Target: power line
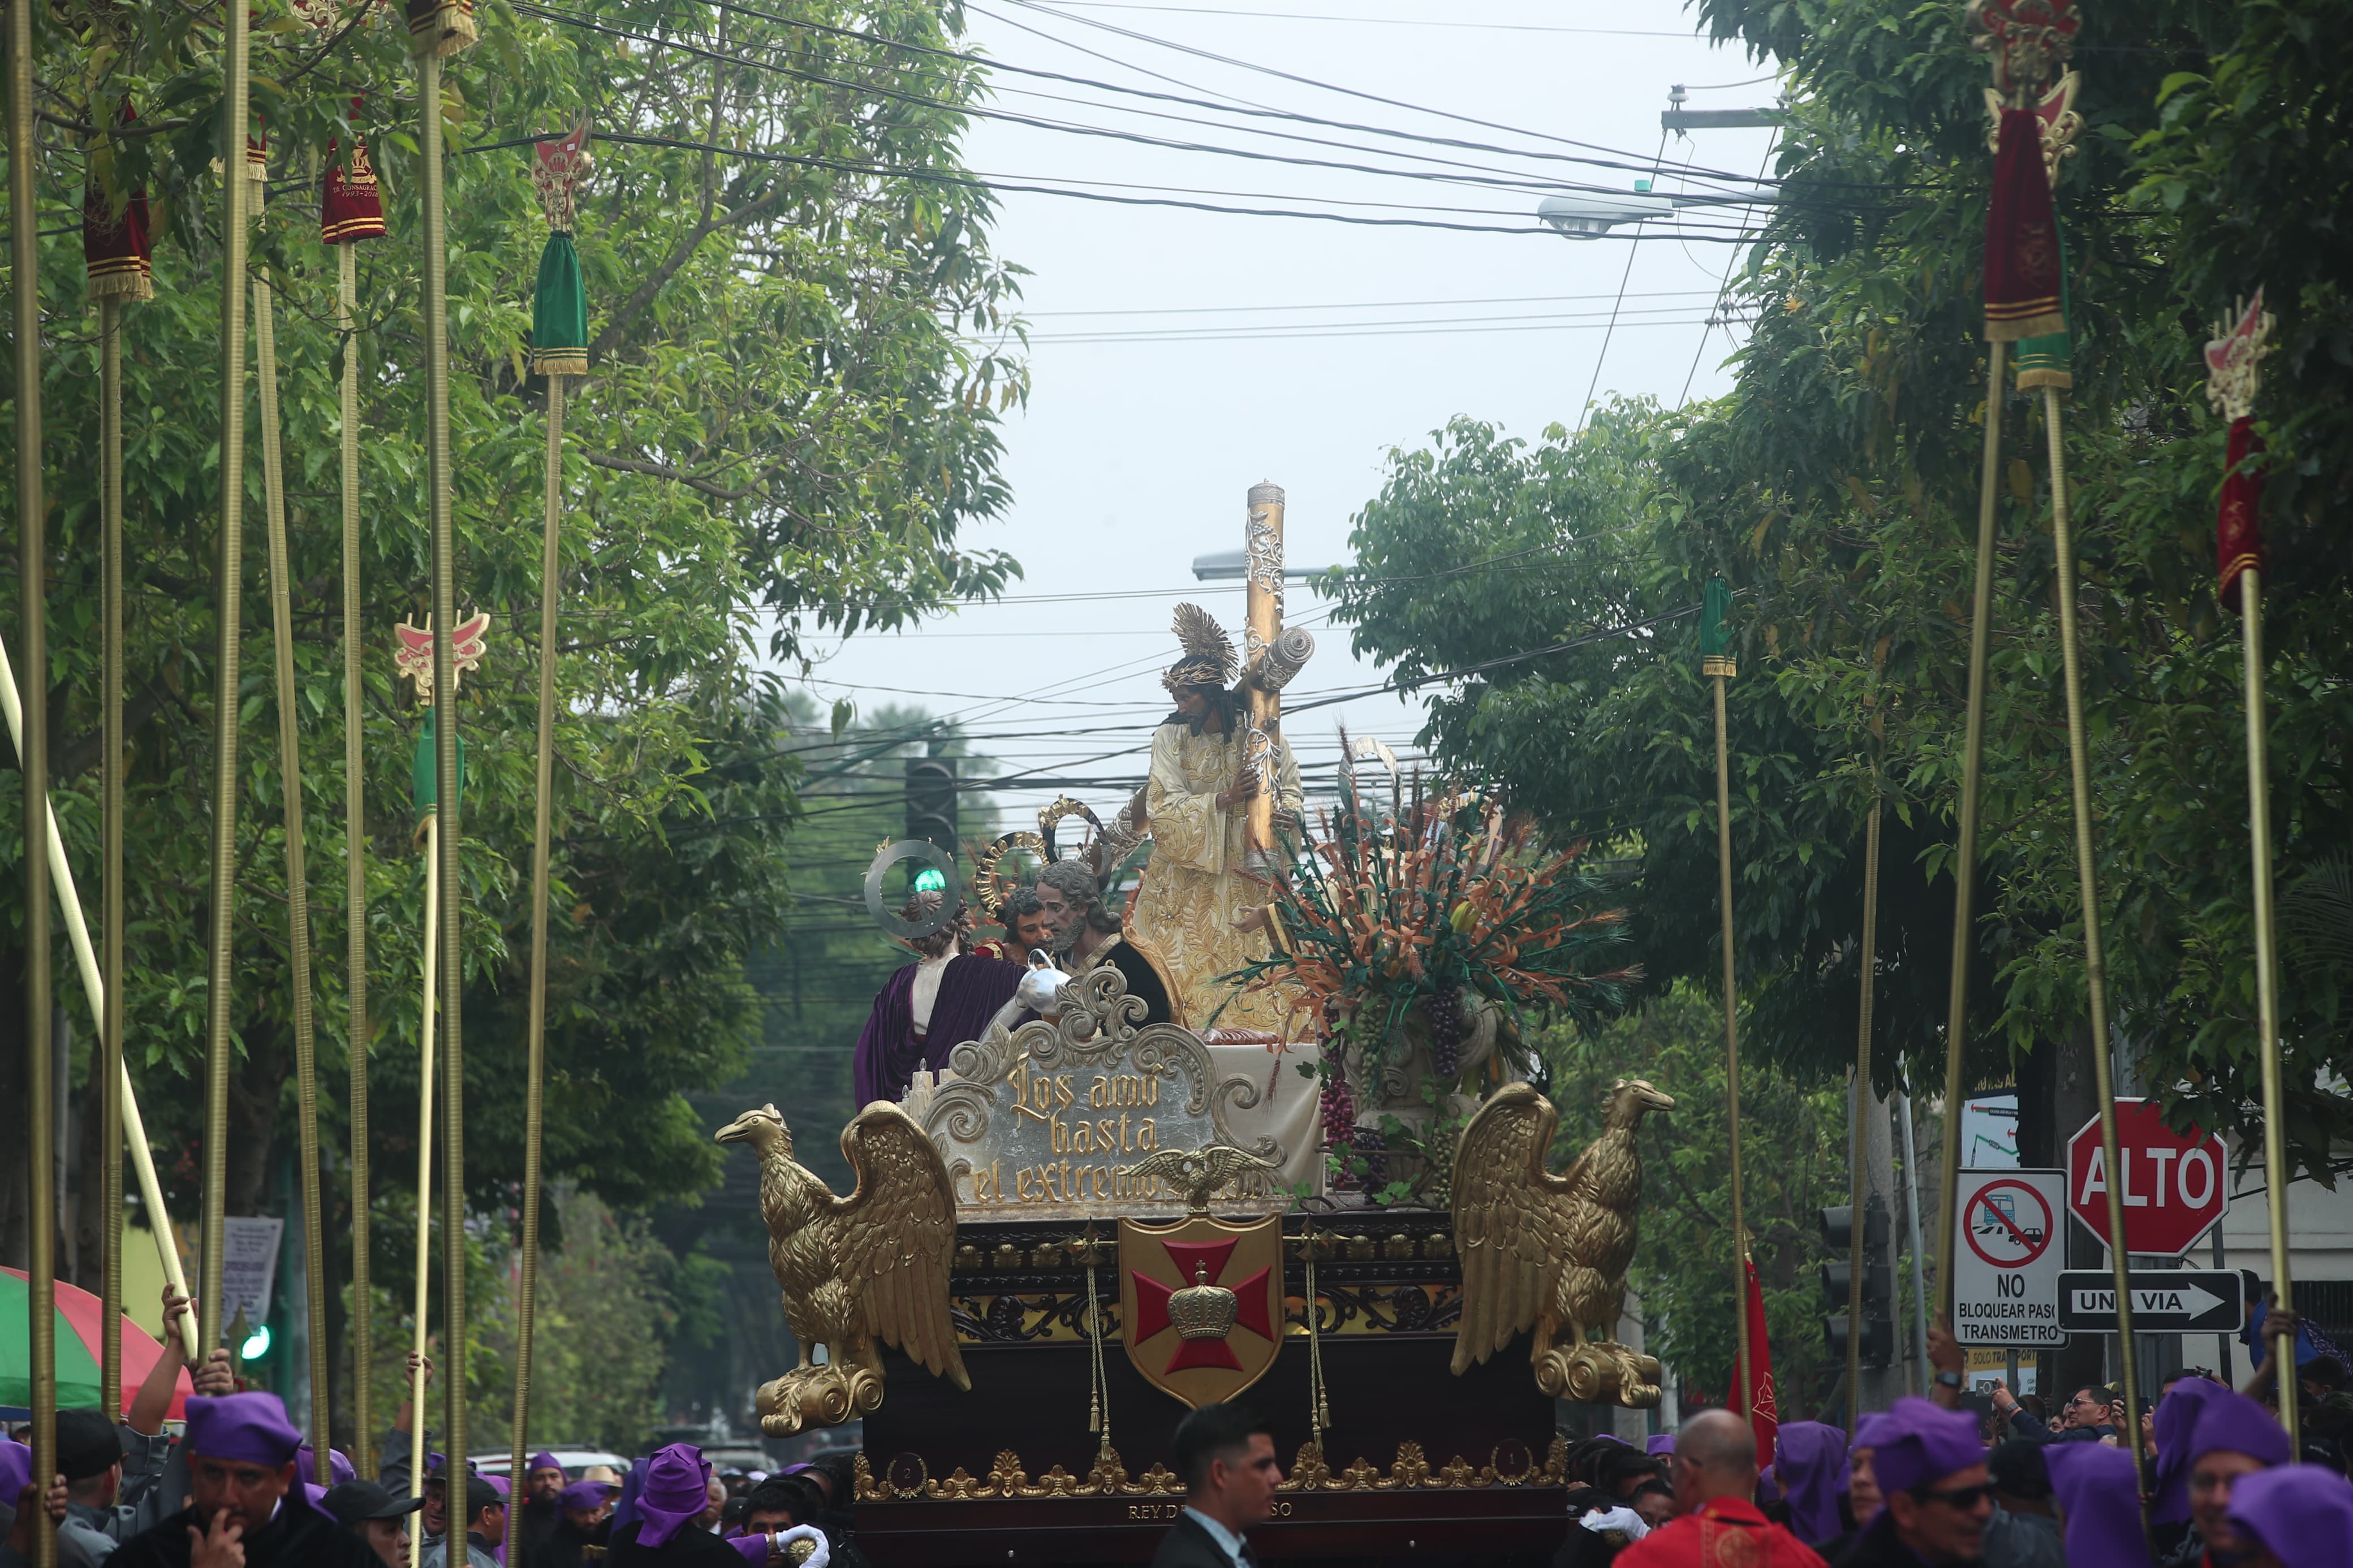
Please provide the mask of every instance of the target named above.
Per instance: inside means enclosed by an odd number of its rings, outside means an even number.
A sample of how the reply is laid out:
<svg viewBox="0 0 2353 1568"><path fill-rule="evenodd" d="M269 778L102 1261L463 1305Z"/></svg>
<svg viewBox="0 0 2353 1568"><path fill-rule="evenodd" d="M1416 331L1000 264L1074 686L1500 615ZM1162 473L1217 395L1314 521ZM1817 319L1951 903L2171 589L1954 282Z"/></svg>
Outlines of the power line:
<svg viewBox="0 0 2353 1568"><path fill-rule="evenodd" d="M687 41L635 32L533 0L516 0L516 9L558 25L577 27L655 48L673 50L820 85L843 87L898 100L1038 129L1120 141L1163 149L1397 178L1491 188L1533 190L1559 187L1562 182L1528 178L1493 179L1409 169L1391 169L1143 135L1137 132L1038 117L839 78L705 47ZM1388 204L1345 202L1344 198L1275 196L1261 199L1334 201L1345 205L1384 205ZM1610 187L1569 184L1566 188L1616 195ZM1511 216L1489 209L1425 208ZM1198 194L1248 197L1256 193L1203 192ZM703 148L750 156L750 150ZM1135 185L1129 188L1183 190L1179 187ZM1120 183L1068 180L1064 183L1113 184ZM623 134L607 140L628 141Z"/></svg>
<svg viewBox="0 0 2353 1568"><path fill-rule="evenodd" d="M1320 330L1303 324L1293 330L1248 329L1206 330L1196 332L1069 334L1040 334L1027 339L1031 345L1148 344L1160 343L1261 342L1387 337L1411 335L1473 335L1506 331L1608 331L1605 323L1534 317L1516 319L1523 324L1489 326L1388 327L1374 325L1345 329L1336 326ZM1621 323L1628 327L1672 327L1716 324L1720 318L1707 315Z"/></svg>
<svg viewBox="0 0 2353 1568"><path fill-rule="evenodd" d="M1455 29L1569 35L1692 39L1695 33L1656 30L1587 27L1411 18L1393 18L1200 7L1133 3L1129 0L1058 0L1059 5L1080 9L1155 12L1174 15Z"/></svg>
<svg viewBox="0 0 2353 1568"><path fill-rule="evenodd" d="M1600 294L1345 302L1312 302L1286 305L1243 305L1181 307L1142 307L1024 312L1025 319L1117 316L1156 316L1268 312L1291 310L1304 310L1411 309L1513 304L1588 302L1613 297ZM1636 292L1626 298L1651 299L1708 297L1713 291L1706 289Z"/></svg>

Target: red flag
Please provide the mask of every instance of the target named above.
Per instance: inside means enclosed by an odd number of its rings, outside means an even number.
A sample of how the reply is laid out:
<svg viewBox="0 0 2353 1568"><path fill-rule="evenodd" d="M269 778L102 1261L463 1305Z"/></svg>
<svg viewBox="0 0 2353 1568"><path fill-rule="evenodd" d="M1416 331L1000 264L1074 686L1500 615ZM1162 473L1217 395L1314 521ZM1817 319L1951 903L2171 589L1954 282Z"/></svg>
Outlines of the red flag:
<svg viewBox="0 0 2353 1568"><path fill-rule="evenodd" d="M1772 1463L1778 1422L1765 1310L1759 1279L1752 1259L1744 1259L1746 1287L1747 1342L1754 1367L1745 1369L1751 1424L1756 1438L1760 1468Z"/></svg>
<svg viewBox="0 0 2353 1568"><path fill-rule="evenodd" d="M1988 341L2011 342L2067 330L2061 297L2061 254L2057 220L2042 149L2041 121L2032 110L2001 110L1994 178L1989 205L1985 257L1985 336Z"/></svg>

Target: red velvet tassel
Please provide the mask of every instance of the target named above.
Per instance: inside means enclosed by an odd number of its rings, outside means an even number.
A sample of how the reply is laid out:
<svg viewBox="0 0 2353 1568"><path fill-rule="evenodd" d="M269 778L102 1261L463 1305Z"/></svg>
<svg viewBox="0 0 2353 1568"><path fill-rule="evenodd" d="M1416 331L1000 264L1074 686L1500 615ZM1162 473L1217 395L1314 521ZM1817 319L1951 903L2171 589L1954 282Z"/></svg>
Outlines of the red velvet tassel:
<svg viewBox="0 0 2353 1568"><path fill-rule="evenodd" d="M1989 342L2011 342L2066 331L2061 288L2062 255L2056 216L2042 154L2039 118L2027 109L2001 111L1994 178L1989 207L1985 258L1985 338Z"/></svg>
<svg viewBox="0 0 2353 1568"><path fill-rule="evenodd" d="M133 189L121 214L115 214L113 203L98 178L92 177L85 187L83 239L89 295L93 300L108 298L142 301L153 297L149 206L144 189ZM127 98L121 105L119 123L129 126L137 117Z"/></svg>
<svg viewBox="0 0 2353 1568"><path fill-rule="evenodd" d="M2264 444L2253 429L2252 416L2235 418L2229 426L2225 477L2221 492L2217 533L2220 600L2233 611L2241 607L2237 579L2247 568L2267 569L2260 518L2263 480L2257 459L2265 452Z"/></svg>
<svg viewBox="0 0 2353 1568"><path fill-rule="evenodd" d="M348 161L339 155L339 142L331 140L322 194L321 226L322 242L330 245L384 236L386 232L378 180L365 139L355 134ZM353 118L356 121L363 99L353 98L352 104Z"/></svg>

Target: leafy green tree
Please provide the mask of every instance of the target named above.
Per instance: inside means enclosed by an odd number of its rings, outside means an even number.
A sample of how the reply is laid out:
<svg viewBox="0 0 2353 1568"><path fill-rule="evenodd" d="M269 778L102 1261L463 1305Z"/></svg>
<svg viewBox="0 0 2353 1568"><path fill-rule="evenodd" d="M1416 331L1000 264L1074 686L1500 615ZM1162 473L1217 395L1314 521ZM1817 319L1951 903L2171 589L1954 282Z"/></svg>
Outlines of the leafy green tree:
<svg viewBox="0 0 2353 1568"><path fill-rule="evenodd" d="M921 3L859 9L794 0L754 13L648 0L583 14L483 8L484 40L445 75L452 435L459 604L492 612L490 658L449 704L469 750L463 878L470 1188L485 1212L512 1214L518 1190L543 427L522 362L543 225L521 140L589 121L600 134L576 231L589 287L593 369L567 408L550 997L547 1172L617 1205L647 1205L707 1187L719 1162L683 1092L735 1077L762 1025L744 965L787 903L786 836L797 807L789 722L760 660L792 661L807 630L891 626L1005 584L1018 568L967 535L1004 504L997 418L1027 384L1002 343L1018 272L989 251L987 196L961 177L957 144L980 74L952 57L955 13ZM320 1068L332 1113L345 1064L338 373L346 353L360 363L371 996L380 1202L412 1181L422 870L410 841L409 762L420 715L389 669L390 625L423 611L427 565L417 104L404 28L364 22L316 35L274 2L258 13L253 96L280 182L256 230L253 271L275 283ZM192 1213L205 1027L217 517L219 33L190 9L128 6L40 15L41 211L79 213L86 175L116 194L143 184L156 204L156 300L123 309L128 679L127 1047L176 1214ZM259 426L249 380L229 1210L264 1207L293 1116L280 779L263 553ZM41 237L47 457L52 789L71 856L94 899L99 824L98 350L71 224ZM335 259L319 246L307 189L330 136L369 135L392 234L360 247L360 329L345 342L334 329ZM0 914L0 968L22 963L17 910ZM23 1046L14 1014L0 1027L0 1060L13 1071ZM13 875L24 846L0 827L0 874ZM58 995L80 1009L60 942ZM0 778L12 824L22 776Z"/></svg>
<svg viewBox="0 0 2353 1568"><path fill-rule="evenodd" d="M1977 1082L2026 1081L2029 1155L2047 1161L2060 1135L2051 1091L2090 1050L2060 671L2046 435L2037 395L1987 396L1977 279L1988 178L1983 69L1951 9L1708 0L1704 24L1785 70L1794 105L1778 159L1781 197L1734 289L1757 320L1725 398L1673 414L1628 405L1530 449L1460 421L1427 453L1399 453L1357 529L1366 579L1349 589L1358 648L1416 670L1511 658L1435 702L1432 736L1450 763L1495 781L1552 827L1602 835L1641 857L1637 934L1654 984L1716 973L1712 725L1689 610L1712 575L1731 580L1740 676L1730 687L1737 962L1759 1051L1806 1075L1835 1071L1854 1035L1863 825L1873 799L1886 805L1874 1079L1940 1081L1979 446L1989 416L2005 434L1968 1073ZM2076 526L2094 815L2113 1011L2137 1073L2181 1118L2254 1135L2253 960L2237 626L2214 603L2211 523L2224 432L2203 405L2197 326L2266 278L2284 344L2258 415L2272 441L2275 585L2266 626L2276 866L2290 904L2327 905L2327 871L2347 853L2345 546L2317 510L2353 466L2345 424L2345 261L2333 233L2348 15L2327 4L2213 10L2166 4L2086 19L2083 136L2057 190L2066 234L2075 383L2064 425L2069 498ZM2298 1165L2325 1175L2353 1105L2332 1089L2347 1029L2336 947L2293 947L2284 986L2290 1136ZM1377 581L1414 559L1458 575L1404 593ZM1602 627L1620 633L1523 658Z"/></svg>
<svg viewBox="0 0 2353 1568"><path fill-rule="evenodd" d="M1539 1042L1561 1118L1554 1164L1571 1159L1602 1131L1603 1101L1617 1079L1641 1078L1675 1098L1675 1109L1649 1115L1637 1139L1644 1173L1637 1255L1629 1282L1641 1297L1646 1344L1695 1394L1720 1404L1730 1387L1736 1346L1728 1173L1720 1152L1728 1145L1721 1009L1698 986L1685 982L1653 998L1640 1011L1586 1030L1549 1029ZM1846 1202L1846 1096L1838 1089L1807 1086L1772 1067L1743 1060L1744 1212L1767 1311L1770 1355L1782 1419L1811 1418L1843 1367L1825 1354L1817 1267L1827 1257L1815 1218L1819 1207Z"/></svg>

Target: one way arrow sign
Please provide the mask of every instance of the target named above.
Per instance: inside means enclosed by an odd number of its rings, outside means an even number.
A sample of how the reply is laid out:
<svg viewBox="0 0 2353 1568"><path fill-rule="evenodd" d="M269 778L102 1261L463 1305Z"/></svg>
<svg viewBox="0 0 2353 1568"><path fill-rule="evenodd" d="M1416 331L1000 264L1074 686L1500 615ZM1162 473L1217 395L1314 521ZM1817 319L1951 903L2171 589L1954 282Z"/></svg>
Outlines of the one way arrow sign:
<svg viewBox="0 0 2353 1568"><path fill-rule="evenodd" d="M2235 1272L2203 1270L2133 1270L2129 1275L2133 1324L2136 1333L2231 1331L2241 1328L2243 1319L2242 1279ZM2067 1270L2061 1275L2059 1327L2076 1332L2116 1331L2114 1273L2103 1270Z"/></svg>

